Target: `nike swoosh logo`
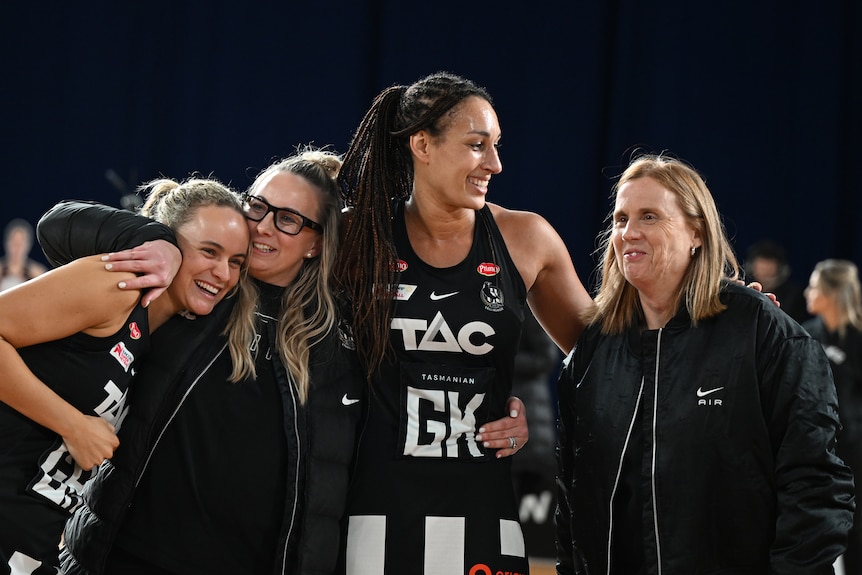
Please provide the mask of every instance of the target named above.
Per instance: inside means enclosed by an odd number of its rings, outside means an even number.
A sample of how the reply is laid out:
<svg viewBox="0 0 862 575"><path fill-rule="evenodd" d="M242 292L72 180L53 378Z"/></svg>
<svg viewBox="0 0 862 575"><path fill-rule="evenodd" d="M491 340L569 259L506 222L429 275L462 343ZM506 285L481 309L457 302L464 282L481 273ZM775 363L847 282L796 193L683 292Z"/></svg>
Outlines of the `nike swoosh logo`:
<svg viewBox="0 0 862 575"><path fill-rule="evenodd" d="M459 293L458 291L449 293L441 294L439 294L439 295L432 291L432 295L431 293L430 298L432 301L435 301L447 298L455 295Z"/></svg>
<svg viewBox="0 0 862 575"><path fill-rule="evenodd" d="M697 396L700 397L704 397L718 391L723 389L725 387L721 386L723 387L720 387L705 391L702 390L702 388L698 388L697 392Z"/></svg>
<svg viewBox="0 0 862 575"><path fill-rule="evenodd" d="M350 399L347 394L344 394L344 395L341 400L343 405L348 406L353 405L359 402L361 400L357 399Z"/></svg>

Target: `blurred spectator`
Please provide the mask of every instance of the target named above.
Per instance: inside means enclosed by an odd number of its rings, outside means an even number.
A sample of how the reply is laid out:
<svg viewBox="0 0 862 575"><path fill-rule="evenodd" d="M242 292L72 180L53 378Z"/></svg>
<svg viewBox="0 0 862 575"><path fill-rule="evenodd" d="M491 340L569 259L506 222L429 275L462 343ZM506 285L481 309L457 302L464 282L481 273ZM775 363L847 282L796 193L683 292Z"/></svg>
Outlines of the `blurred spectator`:
<svg viewBox="0 0 862 575"><path fill-rule="evenodd" d="M0 292L46 272L46 268L41 264L29 258L33 242L34 232L32 224L21 218L13 220L7 224L4 234L4 244L5 254L0 260Z"/></svg>
<svg viewBox="0 0 862 575"><path fill-rule="evenodd" d="M766 239L758 242L749 248L747 254L745 262L745 270L750 280L758 281L763 287L763 292L773 292L780 303L781 309L798 322L802 323L811 317L807 311L803 287L790 279L791 270L786 250L774 241Z"/></svg>
<svg viewBox="0 0 862 575"><path fill-rule="evenodd" d="M555 448L556 444L555 407L552 403L550 376L559 370L562 358L559 350L526 306L519 347L515 357L512 395L520 398L527 408L530 434L529 440L518 452L511 463L516 496L519 500L525 493L535 493L552 486L556 471Z"/></svg>
<svg viewBox="0 0 862 575"><path fill-rule="evenodd" d="M813 270L805 294L808 310L815 317L803 324L811 336L820 342L830 362L838 397L839 416L843 428L838 436L837 453L853 471L859 485L862 474L862 300L857 267L850 261L830 259L819 262ZM844 557L844 574L849 575L862 575L862 514L857 500L854 525Z"/></svg>

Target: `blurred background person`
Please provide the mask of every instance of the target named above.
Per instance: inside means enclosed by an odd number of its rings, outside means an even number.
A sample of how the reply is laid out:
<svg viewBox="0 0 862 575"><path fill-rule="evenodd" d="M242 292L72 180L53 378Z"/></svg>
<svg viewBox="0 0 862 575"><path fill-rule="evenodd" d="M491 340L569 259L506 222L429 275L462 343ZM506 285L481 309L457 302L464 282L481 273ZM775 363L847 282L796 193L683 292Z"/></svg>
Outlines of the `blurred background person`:
<svg viewBox="0 0 862 575"><path fill-rule="evenodd" d="M32 225L24 219L16 218L8 223L4 232L4 246L5 254L0 260L0 292L46 272L46 268L40 263L28 257L32 247L34 234Z"/></svg>
<svg viewBox="0 0 862 575"><path fill-rule="evenodd" d="M843 427L838 437L837 452L858 478L862 470L862 306L857 265L845 260L828 259L817 263L810 277L808 286L805 290L807 309L814 317L803 325L811 336L820 342L830 362L838 396L839 416ZM857 501L854 526L850 534L849 544L844 556L844 567L846 575L862 575L862 515Z"/></svg>
<svg viewBox="0 0 862 575"><path fill-rule="evenodd" d="M800 324L811 318L806 308L806 304L802 286L790 279L791 269L786 249L773 240L765 239L750 246L746 254L745 269L749 281L756 281L761 283L763 287L762 291L774 293L781 305L781 309Z"/></svg>
<svg viewBox="0 0 862 575"><path fill-rule="evenodd" d="M562 353L538 322L526 305L521 336L514 362L514 372L511 394L523 400L528 412L530 439L512 459L512 479L525 541L527 554L531 561L531 571L536 571L535 560L546 559L550 565L554 554L553 504L554 482L556 470L555 450L556 442L556 406L552 382L559 373Z"/></svg>
<svg viewBox="0 0 862 575"><path fill-rule="evenodd" d="M516 495L519 500L525 493L535 493L552 486L556 467L554 452L556 441L555 417L556 409L552 401L550 378L553 373L558 371L561 359L560 351L535 318L530 310L526 308L519 347L515 357L512 395L521 399L529 410L530 441L522 448L512 462L512 472Z"/></svg>

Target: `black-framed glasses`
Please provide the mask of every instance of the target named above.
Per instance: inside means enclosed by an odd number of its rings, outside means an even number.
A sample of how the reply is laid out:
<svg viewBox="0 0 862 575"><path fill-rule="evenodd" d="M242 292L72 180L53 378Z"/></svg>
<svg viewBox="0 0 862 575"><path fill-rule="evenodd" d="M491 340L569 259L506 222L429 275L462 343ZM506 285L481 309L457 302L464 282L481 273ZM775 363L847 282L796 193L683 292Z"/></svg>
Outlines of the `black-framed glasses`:
<svg viewBox="0 0 862 575"><path fill-rule="evenodd" d="M264 219L271 211L274 215L274 224L278 230L289 235L297 235L306 227L322 233L324 230L323 226L298 212L290 208L273 206L262 198L252 195L245 195L243 199L243 212L247 218L258 222Z"/></svg>

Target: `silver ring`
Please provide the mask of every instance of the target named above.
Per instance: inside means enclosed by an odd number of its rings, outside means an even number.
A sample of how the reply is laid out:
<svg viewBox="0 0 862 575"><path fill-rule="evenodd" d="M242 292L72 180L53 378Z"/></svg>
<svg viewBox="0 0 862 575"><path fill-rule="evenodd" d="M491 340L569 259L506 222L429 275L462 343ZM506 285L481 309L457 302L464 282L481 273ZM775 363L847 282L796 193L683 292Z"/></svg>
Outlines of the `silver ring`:
<svg viewBox="0 0 862 575"><path fill-rule="evenodd" d="M516 437L509 437L510 444L510 448L512 449L516 449L517 447L517 442L515 438Z"/></svg>

